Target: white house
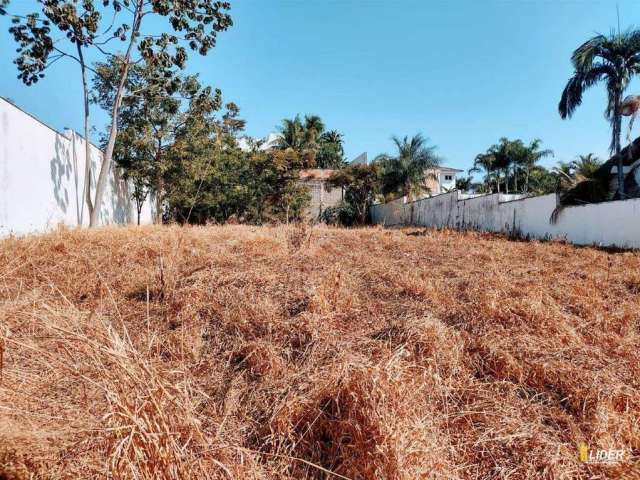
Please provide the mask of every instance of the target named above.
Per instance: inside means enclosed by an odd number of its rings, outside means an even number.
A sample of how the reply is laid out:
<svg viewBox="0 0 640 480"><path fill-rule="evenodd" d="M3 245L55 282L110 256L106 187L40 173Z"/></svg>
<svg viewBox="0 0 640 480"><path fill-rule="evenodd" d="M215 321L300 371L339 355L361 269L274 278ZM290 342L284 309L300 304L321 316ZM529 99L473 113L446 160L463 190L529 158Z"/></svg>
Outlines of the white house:
<svg viewBox="0 0 640 480"><path fill-rule="evenodd" d="M439 166L435 168L431 169L426 172L427 176L425 182L430 191L431 196L451 191L455 189L457 175L464 171L462 170L444 166Z"/></svg>

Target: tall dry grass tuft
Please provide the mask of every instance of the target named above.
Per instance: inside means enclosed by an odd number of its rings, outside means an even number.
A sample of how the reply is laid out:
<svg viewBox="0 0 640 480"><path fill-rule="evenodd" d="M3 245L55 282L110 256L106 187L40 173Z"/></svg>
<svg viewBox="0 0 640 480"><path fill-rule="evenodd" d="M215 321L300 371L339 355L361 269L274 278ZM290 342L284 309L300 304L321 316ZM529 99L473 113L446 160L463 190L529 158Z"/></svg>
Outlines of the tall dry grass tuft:
<svg viewBox="0 0 640 480"><path fill-rule="evenodd" d="M197 411L199 404L207 399L207 395L198 390L188 368L163 364L153 352L154 344L144 351L135 348L125 325L79 311L72 307L57 310L46 304L31 304L42 313L23 312L19 326L4 333L2 341L8 354L4 365L0 397L7 420L2 431L3 440L8 444L20 443L25 436L36 444L31 457L50 472L60 469L52 476L72 474L76 476L106 475L113 478L153 479L158 478L233 478L235 468L225 467L225 446L203 430ZM52 448L62 450L68 458L51 465L46 452Z"/></svg>
<svg viewBox="0 0 640 480"><path fill-rule="evenodd" d="M442 231L229 226L204 228L157 227L58 232L0 242L0 478L245 479L538 479L639 478L640 429L637 420L640 409L640 255L630 252L615 253L554 243L514 242L491 235ZM624 448L624 461L609 465L581 463L578 447L581 443L596 448Z"/></svg>

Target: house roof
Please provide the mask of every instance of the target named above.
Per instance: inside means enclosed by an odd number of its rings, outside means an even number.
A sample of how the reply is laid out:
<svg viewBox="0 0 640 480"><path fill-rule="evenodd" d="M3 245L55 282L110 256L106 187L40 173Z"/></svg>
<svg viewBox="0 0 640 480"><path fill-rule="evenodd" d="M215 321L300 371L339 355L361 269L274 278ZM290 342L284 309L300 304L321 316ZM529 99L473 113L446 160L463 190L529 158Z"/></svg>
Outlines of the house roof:
<svg viewBox="0 0 640 480"><path fill-rule="evenodd" d="M439 166L434 169L444 172L463 172L464 170L454 168L443 166Z"/></svg>

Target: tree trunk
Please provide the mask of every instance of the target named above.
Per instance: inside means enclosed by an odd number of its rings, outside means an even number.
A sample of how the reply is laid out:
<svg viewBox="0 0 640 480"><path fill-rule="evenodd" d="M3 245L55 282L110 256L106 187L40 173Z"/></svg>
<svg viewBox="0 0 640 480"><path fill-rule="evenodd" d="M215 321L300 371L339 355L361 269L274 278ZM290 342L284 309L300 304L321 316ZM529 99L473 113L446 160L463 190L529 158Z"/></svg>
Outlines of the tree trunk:
<svg viewBox="0 0 640 480"><path fill-rule="evenodd" d="M89 125L90 112L89 107L89 97L86 76L86 69L83 55L82 46L78 40L76 43L79 61L81 67L81 71L83 88L84 112L84 130L85 152L85 170L83 194L83 198L86 203L89 217L90 219L93 214L93 205L91 197L91 168L92 164L91 159L91 155ZM81 216L80 222L82 225L83 216Z"/></svg>
<svg viewBox="0 0 640 480"><path fill-rule="evenodd" d="M143 0L138 0L135 11L133 25L130 34L130 41L124 59L124 64L115 97L111 115L111 124L107 144L102 161L96 188L94 204L90 219L90 226L95 226L98 224L100 208L103 194L107 183L110 168L118 130L118 117L130 65L130 61L133 48L139 33L142 16Z"/></svg>
<svg viewBox="0 0 640 480"><path fill-rule="evenodd" d="M616 92L616 97L614 103L614 116L613 135L614 151L617 156L618 154L617 169L618 193L618 199L625 199L624 182L624 173L623 169L624 165L622 155L618 155L621 149L620 139L621 133L621 115L620 110L621 96L621 92Z"/></svg>
<svg viewBox="0 0 640 480"><path fill-rule="evenodd" d="M514 192L517 193L518 193L517 173L517 165L514 164Z"/></svg>

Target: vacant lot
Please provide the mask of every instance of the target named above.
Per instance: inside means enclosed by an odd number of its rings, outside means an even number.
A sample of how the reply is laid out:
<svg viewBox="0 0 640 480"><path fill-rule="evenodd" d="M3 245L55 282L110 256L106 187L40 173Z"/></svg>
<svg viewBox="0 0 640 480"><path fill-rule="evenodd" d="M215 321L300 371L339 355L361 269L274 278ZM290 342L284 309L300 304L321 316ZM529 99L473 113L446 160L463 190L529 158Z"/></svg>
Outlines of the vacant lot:
<svg viewBox="0 0 640 480"><path fill-rule="evenodd" d="M206 228L144 228L68 231L0 242L0 326L1 330L0 437L0 478L28 478L29 472L52 478L347 478L351 479L638 478L637 459L640 442L640 255L555 244L515 242L486 235L411 230L259 228L229 226ZM625 448L625 461L614 466L582 464L577 453L580 442L591 448Z"/></svg>

